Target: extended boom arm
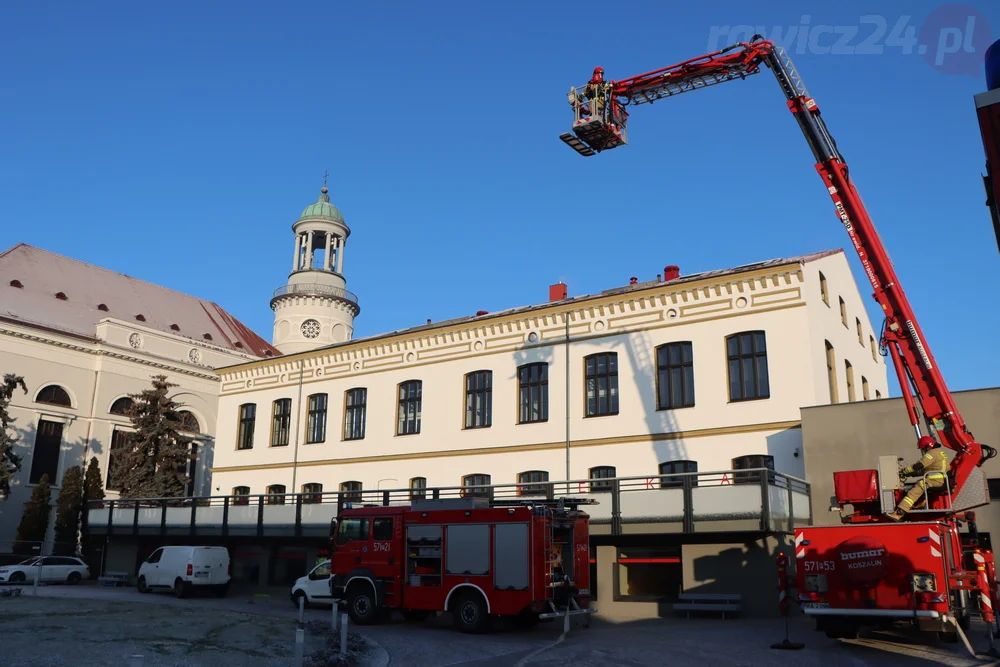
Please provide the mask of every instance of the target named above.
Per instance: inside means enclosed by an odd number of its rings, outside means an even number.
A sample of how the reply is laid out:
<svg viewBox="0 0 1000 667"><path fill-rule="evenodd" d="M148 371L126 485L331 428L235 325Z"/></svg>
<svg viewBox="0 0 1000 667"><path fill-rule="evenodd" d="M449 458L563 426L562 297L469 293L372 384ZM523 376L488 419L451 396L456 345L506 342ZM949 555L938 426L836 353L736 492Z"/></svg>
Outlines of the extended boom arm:
<svg viewBox="0 0 1000 667"><path fill-rule="evenodd" d="M586 157L627 143L625 106L652 102L694 90L757 74L762 66L771 69L784 93L788 104L814 156L816 167L834 203L836 213L847 231L874 290L873 296L882 308L886 320L881 345L889 351L899 380L908 415L918 439L922 435L914 396L932 435L936 433L943 445L957 452L950 467L953 479L950 508L947 498L934 500L934 509L956 511L988 502L983 474L978 473L975 486L964 500L961 495L976 468L997 451L976 441L957 409L876 230L849 176L849 169L827 129L815 100L809 96L788 55L773 43L755 36L750 42L741 42L726 49L621 81L603 82L603 71L599 67L585 88L570 90L570 102L575 108L574 134L562 134L561 139Z"/></svg>

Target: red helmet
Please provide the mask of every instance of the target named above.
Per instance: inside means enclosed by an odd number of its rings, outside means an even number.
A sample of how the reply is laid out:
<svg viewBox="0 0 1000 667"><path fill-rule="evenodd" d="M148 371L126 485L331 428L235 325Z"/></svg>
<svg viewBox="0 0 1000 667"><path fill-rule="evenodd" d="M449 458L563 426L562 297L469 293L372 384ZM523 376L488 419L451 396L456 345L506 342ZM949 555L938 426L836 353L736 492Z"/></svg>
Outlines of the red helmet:
<svg viewBox="0 0 1000 667"><path fill-rule="evenodd" d="M918 441L918 446L921 450L930 449L936 445L936 441L932 437L928 436L921 436Z"/></svg>

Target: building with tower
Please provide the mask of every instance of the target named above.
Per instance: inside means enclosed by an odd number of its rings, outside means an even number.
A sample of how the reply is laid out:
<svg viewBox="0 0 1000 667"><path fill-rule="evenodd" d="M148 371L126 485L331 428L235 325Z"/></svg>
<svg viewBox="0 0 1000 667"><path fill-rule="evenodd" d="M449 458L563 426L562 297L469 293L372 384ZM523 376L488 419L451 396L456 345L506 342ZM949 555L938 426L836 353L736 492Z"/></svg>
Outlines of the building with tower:
<svg viewBox="0 0 1000 667"><path fill-rule="evenodd" d="M318 200L304 209L292 227L295 240L292 268L286 284L275 291L270 305L274 313L273 344L284 354L292 354L350 340L353 336L353 321L360 311L356 295L346 289L346 280L344 276L344 259L346 242L351 232L341 213L330 201L325 182Z"/></svg>

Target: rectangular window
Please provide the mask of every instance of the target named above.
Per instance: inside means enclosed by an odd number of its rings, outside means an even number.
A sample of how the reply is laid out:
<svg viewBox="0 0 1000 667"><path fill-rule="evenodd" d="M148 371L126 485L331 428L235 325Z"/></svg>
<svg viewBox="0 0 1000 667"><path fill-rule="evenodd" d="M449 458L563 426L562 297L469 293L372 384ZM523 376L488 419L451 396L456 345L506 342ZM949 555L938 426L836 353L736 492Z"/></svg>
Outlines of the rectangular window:
<svg viewBox="0 0 1000 667"><path fill-rule="evenodd" d="M394 521L393 518L377 518L373 520L372 539L378 541L387 541L393 538Z"/></svg>
<svg viewBox="0 0 1000 667"><path fill-rule="evenodd" d="M531 423L548 421L548 398L547 363L533 363L519 367L518 371L519 389L519 423Z"/></svg>
<svg viewBox="0 0 1000 667"><path fill-rule="evenodd" d="M819 276L821 292L821 296L824 302L829 306L828 290L827 285L827 281L823 273L819 271Z"/></svg>
<svg viewBox="0 0 1000 667"><path fill-rule="evenodd" d="M676 601L682 589L683 579L680 547L622 547L617 550L617 556L614 572L615 601L632 601L667 602Z"/></svg>
<svg viewBox="0 0 1000 667"><path fill-rule="evenodd" d="M325 442L327 417L328 397L326 393L308 396L307 444Z"/></svg>
<svg viewBox="0 0 1000 667"><path fill-rule="evenodd" d="M727 349L729 384L729 401L739 401L763 399L769 398L769 383L765 335L763 331L743 332L727 337Z"/></svg>
<svg viewBox="0 0 1000 667"><path fill-rule="evenodd" d="M854 380L853 366L849 361L845 360L845 371L848 394L848 402L854 402L856 399Z"/></svg>
<svg viewBox="0 0 1000 667"><path fill-rule="evenodd" d="M418 380L403 382L399 386L397 435L412 434L420 433L422 398L422 382Z"/></svg>
<svg viewBox="0 0 1000 667"><path fill-rule="evenodd" d="M656 348L657 372L657 394L658 410L674 409L695 406L695 400L693 369L693 351L691 342L685 341L662 345Z"/></svg>
<svg viewBox="0 0 1000 667"><path fill-rule="evenodd" d="M445 566L447 574L468 575L484 575L489 573L490 553L489 524L455 524L447 526L446 545L446 562Z"/></svg>
<svg viewBox="0 0 1000 667"><path fill-rule="evenodd" d="M354 388L346 391L345 402L345 411L344 440L356 440L365 438L366 408L367 392L366 388Z"/></svg>
<svg viewBox="0 0 1000 667"><path fill-rule="evenodd" d="M856 328L859 344L863 346L864 344L862 326L860 319L856 317Z"/></svg>
<svg viewBox="0 0 1000 667"><path fill-rule="evenodd" d="M346 518L338 521L336 544L342 546L351 541L363 541L368 539L369 535L369 528L370 520L367 518Z"/></svg>
<svg viewBox="0 0 1000 667"><path fill-rule="evenodd" d="M240 406L239 411L239 422L237 444L237 449L241 450L252 449L253 445L255 421L255 404L245 404Z"/></svg>
<svg viewBox="0 0 1000 667"><path fill-rule="evenodd" d="M34 446L29 477L29 484L37 484L43 475L47 475L50 484L55 486L59 482L56 478L62 441L63 424L42 419L38 425Z"/></svg>
<svg viewBox="0 0 1000 667"><path fill-rule="evenodd" d="M465 390L466 402L466 408L465 429L491 427L492 403L492 371L477 371L466 375L466 386Z"/></svg>
<svg viewBox="0 0 1000 667"><path fill-rule="evenodd" d="M106 489L116 491L120 490L119 480L115 478L117 468L125 449L129 446L129 440L130 432L125 431L115 428L112 435L107 466L107 478Z"/></svg>
<svg viewBox="0 0 1000 667"><path fill-rule="evenodd" d="M839 301L842 323L846 328L848 327L847 312L846 305L843 299L838 297Z"/></svg>
<svg viewBox="0 0 1000 667"><path fill-rule="evenodd" d="M618 414L619 410L617 353L602 353L585 357L586 390L586 417Z"/></svg>
<svg viewBox="0 0 1000 667"><path fill-rule="evenodd" d="M273 414L271 440L271 446L287 446L289 443L290 425L291 409L291 398L284 398L274 401L273 406Z"/></svg>

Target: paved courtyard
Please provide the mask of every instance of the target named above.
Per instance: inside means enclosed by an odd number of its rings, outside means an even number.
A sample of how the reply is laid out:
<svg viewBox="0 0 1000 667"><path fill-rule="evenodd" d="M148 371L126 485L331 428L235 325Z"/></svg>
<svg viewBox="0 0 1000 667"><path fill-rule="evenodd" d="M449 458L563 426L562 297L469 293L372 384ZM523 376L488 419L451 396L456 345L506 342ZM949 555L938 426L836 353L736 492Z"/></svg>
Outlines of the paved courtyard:
<svg viewBox="0 0 1000 667"><path fill-rule="evenodd" d="M503 627L479 637L454 632L446 615L426 622L413 624L396 619L383 624L356 629L376 644L367 656L371 666L518 667L536 665L572 665L576 667L671 665L794 665L798 667L907 667L1000 665L988 659L973 659L955 644L924 645L903 634L876 633L851 642L830 640L811 630L805 619L796 619L791 638L807 643L803 651L774 651L768 646L783 637L780 623L773 620L663 619L614 624L595 621L590 628L576 627L561 641L561 623L543 623L531 631ZM4 638L0 664L25 667L127 665L128 655L141 652L146 666L236 667L292 666L297 613L285 595L263 597L235 592L224 599L209 597L179 600L166 594L141 595L132 588L104 588L84 586L41 586L36 599L30 586L21 598L0 598L0 632ZM306 619L312 625L330 619L330 608L305 610ZM986 649L985 628L977 624L969 637L978 650ZM307 653L321 641L315 634L307 637Z"/></svg>

